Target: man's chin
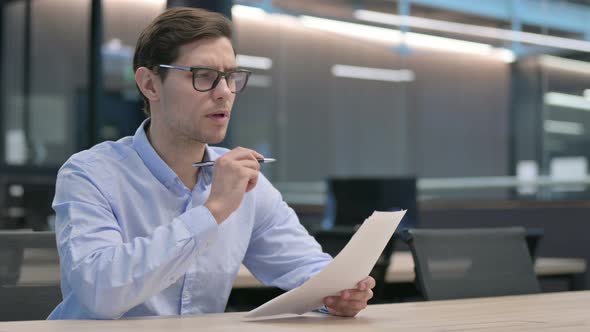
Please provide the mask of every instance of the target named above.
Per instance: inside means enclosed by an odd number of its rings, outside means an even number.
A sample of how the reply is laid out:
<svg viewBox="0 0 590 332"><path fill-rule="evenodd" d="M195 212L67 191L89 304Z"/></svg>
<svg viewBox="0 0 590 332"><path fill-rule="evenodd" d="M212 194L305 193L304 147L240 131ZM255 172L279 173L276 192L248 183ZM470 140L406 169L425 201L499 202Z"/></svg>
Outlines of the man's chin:
<svg viewBox="0 0 590 332"><path fill-rule="evenodd" d="M196 140L205 144L212 145L216 145L222 143L225 138L225 133L222 135L217 136L201 137L199 140L199 138Z"/></svg>

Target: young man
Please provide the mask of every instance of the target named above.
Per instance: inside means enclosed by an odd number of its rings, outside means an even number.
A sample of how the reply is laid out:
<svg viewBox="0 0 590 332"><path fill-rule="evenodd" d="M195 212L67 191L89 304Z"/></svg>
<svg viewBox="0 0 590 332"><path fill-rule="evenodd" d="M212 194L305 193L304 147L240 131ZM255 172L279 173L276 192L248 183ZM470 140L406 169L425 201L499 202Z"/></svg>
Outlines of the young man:
<svg viewBox="0 0 590 332"><path fill-rule="evenodd" d="M280 194L259 171L258 152L244 148L229 150L208 146L221 142L226 133L235 97L246 85L249 72L236 69L235 53L231 43L231 24L221 15L197 9L177 8L165 11L142 32L137 44L134 61L136 83L145 100L145 110L149 117L137 130L133 137L126 137L116 142L105 142L71 157L59 171L53 208L56 212L56 233L60 257L63 300L48 319L114 319L122 317L223 312L240 264L244 263L256 277L265 284L287 289L295 288L323 269L331 259L301 225L293 211L283 202ZM333 315L354 316L365 307L376 281L367 276L355 289L345 290L338 296L325 298L325 304ZM214 166L195 168L192 164L204 160L215 160Z"/></svg>

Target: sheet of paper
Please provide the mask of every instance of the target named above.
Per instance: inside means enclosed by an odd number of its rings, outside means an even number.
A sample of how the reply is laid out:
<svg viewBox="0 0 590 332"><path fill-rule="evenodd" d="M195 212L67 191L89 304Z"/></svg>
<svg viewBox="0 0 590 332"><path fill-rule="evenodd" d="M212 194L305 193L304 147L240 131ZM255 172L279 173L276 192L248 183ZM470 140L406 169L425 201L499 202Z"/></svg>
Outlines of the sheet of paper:
<svg viewBox="0 0 590 332"><path fill-rule="evenodd" d="M244 318L254 318L285 314L302 314L323 306L323 298L327 296L338 295L342 290L355 288L357 283L368 276L407 210L396 212L381 212L375 211L360 227L347 244L328 266L301 286L271 300L246 314Z"/></svg>

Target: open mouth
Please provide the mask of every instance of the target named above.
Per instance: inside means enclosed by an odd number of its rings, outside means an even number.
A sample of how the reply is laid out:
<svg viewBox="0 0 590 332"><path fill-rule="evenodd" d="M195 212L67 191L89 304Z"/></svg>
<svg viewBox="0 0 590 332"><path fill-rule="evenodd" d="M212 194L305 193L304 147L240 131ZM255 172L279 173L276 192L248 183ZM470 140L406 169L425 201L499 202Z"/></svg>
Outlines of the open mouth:
<svg viewBox="0 0 590 332"><path fill-rule="evenodd" d="M213 120L221 122L222 121L224 122L228 120L229 118L229 112L221 111L220 111L208 115L206 116Z"/></svg>

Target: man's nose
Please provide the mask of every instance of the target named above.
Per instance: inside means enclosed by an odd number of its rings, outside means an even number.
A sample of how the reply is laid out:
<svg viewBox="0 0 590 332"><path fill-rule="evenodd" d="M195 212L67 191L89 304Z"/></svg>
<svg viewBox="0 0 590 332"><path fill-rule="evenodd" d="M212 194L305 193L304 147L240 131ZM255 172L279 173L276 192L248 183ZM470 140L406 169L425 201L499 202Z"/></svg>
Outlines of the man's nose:
<svg viewBox="0 0 590 332"><path fill-rule="evenodd" d="M229 86L229 83L225 77L221 77L219 82L213 91L216 99L225 98L230 95L232 94L231 90Z"/></svg>

